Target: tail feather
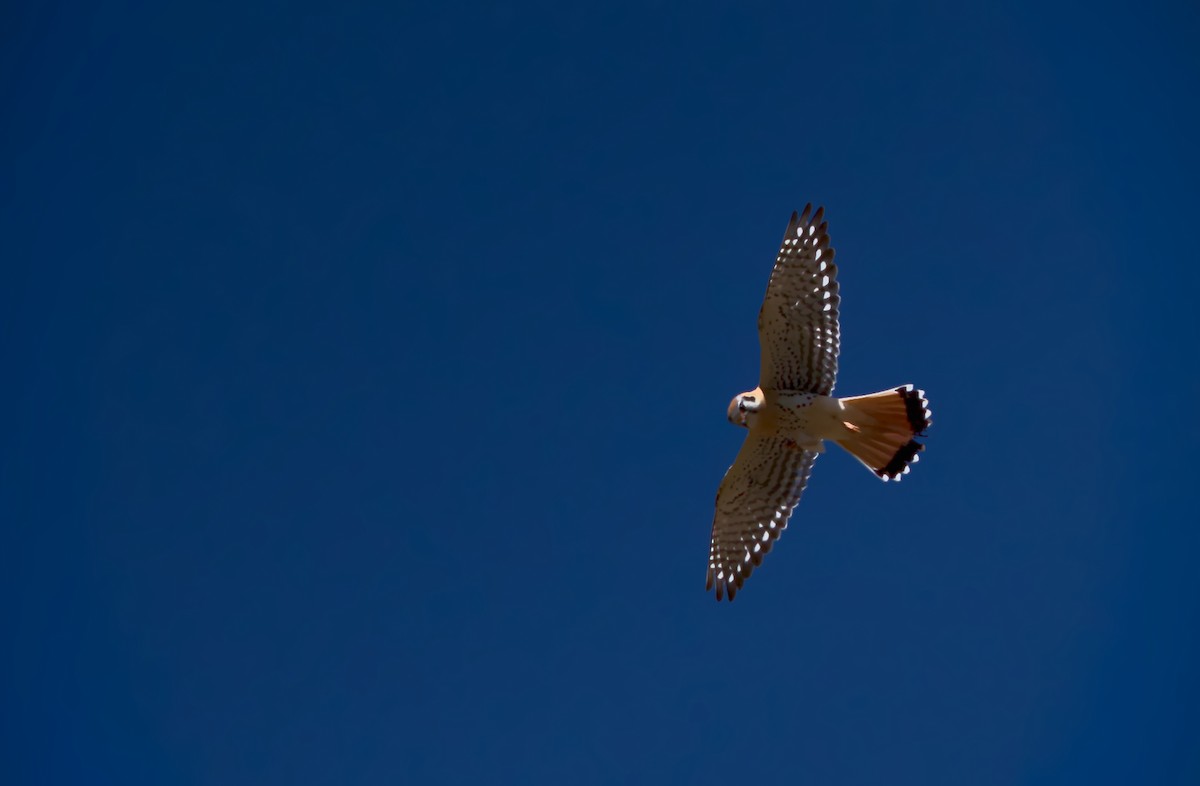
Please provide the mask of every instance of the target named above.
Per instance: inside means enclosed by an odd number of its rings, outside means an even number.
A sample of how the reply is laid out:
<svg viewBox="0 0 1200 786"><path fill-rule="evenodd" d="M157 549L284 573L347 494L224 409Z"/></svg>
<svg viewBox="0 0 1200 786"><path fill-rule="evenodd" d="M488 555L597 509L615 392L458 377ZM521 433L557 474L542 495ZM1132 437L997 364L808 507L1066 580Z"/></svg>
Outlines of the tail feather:
<svg viewBox="0 0 1200 786"><path fill-rule="evenodd" d="M910 465L917 462L924 445L912 438L916 436L924 436L931 423L931 413L923 391L914 389L911 384L869 395L842 399L848 435L835 441L883 480L898 480L909 471Z"/></svg>

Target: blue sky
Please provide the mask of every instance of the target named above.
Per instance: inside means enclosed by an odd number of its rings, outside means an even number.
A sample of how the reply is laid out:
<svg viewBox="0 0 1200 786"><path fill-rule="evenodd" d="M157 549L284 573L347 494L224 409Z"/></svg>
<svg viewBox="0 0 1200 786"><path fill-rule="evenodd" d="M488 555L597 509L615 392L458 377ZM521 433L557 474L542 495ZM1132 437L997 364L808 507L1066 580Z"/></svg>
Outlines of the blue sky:
<svg viewBox="0 0 1200 786"><path fill-rule="evenodd" d="M1188 4L1092 5L1085 14L1031 3L968 9L956 4L719 5L393 4L347 9L303 3L42 5L5 9L0 57L0 232L4 431L0 460L3 656L0 740L8 784L648 783L1181 784L1200 781L1200 537L1191 493L1196 400L1197 10ZM881 484L836 448L820 460L788 532L731 606L702 591L714 492L743 435L724 420L728 399L757 380L756 313L788 214L810 200L826 206L842 287L841 395L912 382L928 390L935 416L923 460L901 485Z"/></svg>

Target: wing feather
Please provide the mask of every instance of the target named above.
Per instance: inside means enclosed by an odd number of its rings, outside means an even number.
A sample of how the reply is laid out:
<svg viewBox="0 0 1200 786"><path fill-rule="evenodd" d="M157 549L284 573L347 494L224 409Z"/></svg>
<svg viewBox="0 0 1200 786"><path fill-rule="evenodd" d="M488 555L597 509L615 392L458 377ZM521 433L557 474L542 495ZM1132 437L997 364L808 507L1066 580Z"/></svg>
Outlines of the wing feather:
<svg viewBox="0 0 1200 786"><path fill-rule="evenodd" d="M830 395L835 383L839 345L838 311L840 300L834 260L835 251L830 246L822 207L810 216L811 204L801 214L793 213L773 269L758 320L761 350L760 386L765 389L802 391Z"/></svg>
<svg viewBox="0 0 1200 786"><path fill-rule="evenodd" d="M799 448L792 442L781 437L751 435L746 439L734 463L727 472L718 491L710 544L710 552L706 589L716 589L716 598L720 601L725 594L731 600L786 526L794 508L799 501L817 456L816 452Z"/></svg>

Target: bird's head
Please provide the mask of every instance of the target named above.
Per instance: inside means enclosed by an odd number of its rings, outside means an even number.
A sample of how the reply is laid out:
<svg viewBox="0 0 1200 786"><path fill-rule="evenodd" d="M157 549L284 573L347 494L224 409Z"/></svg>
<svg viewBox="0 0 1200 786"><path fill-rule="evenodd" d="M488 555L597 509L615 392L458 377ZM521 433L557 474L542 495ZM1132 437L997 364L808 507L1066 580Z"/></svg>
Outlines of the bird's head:
<svg viewBox="0 0 1200 786"><path fill-rule="evenodd" d="M763 402L763 396L761 391L757 390L739 394L731 401L727 413L728 420L735 425L748 428L752 425Z"/></svg>

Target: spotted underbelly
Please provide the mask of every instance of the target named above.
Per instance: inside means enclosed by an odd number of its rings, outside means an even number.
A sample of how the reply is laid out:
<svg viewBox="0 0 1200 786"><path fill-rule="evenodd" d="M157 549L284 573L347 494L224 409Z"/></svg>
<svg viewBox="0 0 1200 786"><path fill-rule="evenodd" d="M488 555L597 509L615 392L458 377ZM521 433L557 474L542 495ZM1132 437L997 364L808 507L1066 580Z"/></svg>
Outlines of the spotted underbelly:
<svg viewBox="0 0 1200 786"><path fill-rule="evenodd" d="M841 403L836 398L809 393L781 393L776 399L776 424L780 433L805 442L826 439L837 439L843 437L846 433Z"/></svg>

